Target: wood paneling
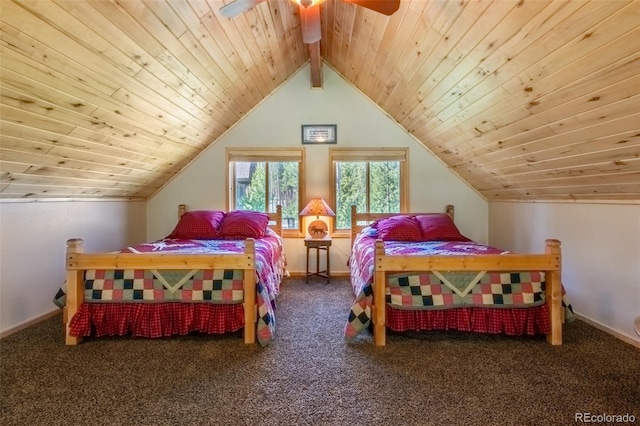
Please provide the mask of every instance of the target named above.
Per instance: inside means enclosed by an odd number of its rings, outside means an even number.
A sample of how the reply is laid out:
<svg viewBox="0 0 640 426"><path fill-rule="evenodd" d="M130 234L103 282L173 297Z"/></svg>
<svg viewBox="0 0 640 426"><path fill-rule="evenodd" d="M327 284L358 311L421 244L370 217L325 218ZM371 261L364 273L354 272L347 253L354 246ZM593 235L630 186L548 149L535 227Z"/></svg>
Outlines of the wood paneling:
<svg viewBox="0 0 640 426"><path fill-rule="evenodd" d="M298 7L289 0L268 0L232 20L220 16L218 9L229 1L197 0L40 1L32 0L0 0L0 198L148 198L200 152L219 137L309 60L330 66L371 99L489 200L572 200L630 202L640 201L640 1L632 0L557 1L553 0L460 0L403 0L398 11L389 17L340 0L327 0L321 5L322 39L314 51L302 42ZM314 67L314 85L322 85L321 76Z"/></svg>

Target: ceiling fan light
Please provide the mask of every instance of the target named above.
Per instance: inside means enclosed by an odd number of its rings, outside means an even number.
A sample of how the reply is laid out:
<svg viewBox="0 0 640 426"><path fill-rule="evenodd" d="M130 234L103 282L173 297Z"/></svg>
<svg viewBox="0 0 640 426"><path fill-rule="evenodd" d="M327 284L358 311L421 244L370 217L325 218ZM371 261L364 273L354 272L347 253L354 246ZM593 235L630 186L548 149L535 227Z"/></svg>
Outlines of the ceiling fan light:
<svg viewBox="0 0 640 426"><path fill-rule="evenodd" d="M314 6L324 2L326 0L291 0L295 3L301 6L306 8Z"/></svg>

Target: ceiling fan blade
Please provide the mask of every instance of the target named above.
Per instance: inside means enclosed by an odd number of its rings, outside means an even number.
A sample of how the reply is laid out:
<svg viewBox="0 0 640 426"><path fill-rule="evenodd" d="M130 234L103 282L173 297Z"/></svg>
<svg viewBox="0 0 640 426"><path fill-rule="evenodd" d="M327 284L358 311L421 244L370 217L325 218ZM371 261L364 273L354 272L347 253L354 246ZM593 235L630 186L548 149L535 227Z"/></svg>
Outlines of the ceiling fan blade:
<svg viewBox="0 0 640 426"><path fill-rule="evenodd" d="M345 0L345 1L356 4L360 6L389 16L396 12L399 8L400 4L400 0Z"/></svg>
<svg viewBox="0 0 640 426"><path fill-rule="evenodd" d="M306 44L313 44L321 39L320 6L318 5L308 7L300 6L300 14L302 27L303 41Z"/></svg>
<svg viewBox="0 0 640 426"><path fill-rule="evenodd" d="M236 0L227 4L219 9L219 11L224 17L231 18L235 17L241 14L266 0Z"/></svg>

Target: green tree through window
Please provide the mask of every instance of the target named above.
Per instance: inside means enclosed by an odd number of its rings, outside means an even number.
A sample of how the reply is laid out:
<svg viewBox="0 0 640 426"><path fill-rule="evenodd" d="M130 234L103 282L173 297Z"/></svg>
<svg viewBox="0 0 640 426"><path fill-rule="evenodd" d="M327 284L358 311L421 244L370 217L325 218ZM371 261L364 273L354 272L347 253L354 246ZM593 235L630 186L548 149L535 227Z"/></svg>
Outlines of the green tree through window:
<svg viewBox="0 0 640 426"><path fill-rule="evenodd" d="M298 229L299 197L299 168L297 162L245 162L239 161L234 163L235 169L235 209L275 212L277 204L282 206L283 222L283 229Z"/></svg>
<svg viewBox="0 0 640 426"><path fill-rule="evenodd" d="M351 225L351 206L355 205L358 212L387 213L403 212L408 204L408 194L407 170L408 148L334 148L330 149L332 194L336 212L335 229L339 231L349 229Z"/></svg>
<svg viewBox="0 0 640 426"><path fill-rule="evenodd" d="M396 161L388 162L369 162L370 194L370 206L369 211L376 213L393 213L400 212L400 163Z"/></svg>
<svg viewBox="0 0 640 426"><path fill-rule="evenodd" d="M350 225L350 214L352 205L356 205L359 212L367 211L377 213L400 212L400 164L396 161L388 162L336 162L336 229L348 229Z"/></svg>

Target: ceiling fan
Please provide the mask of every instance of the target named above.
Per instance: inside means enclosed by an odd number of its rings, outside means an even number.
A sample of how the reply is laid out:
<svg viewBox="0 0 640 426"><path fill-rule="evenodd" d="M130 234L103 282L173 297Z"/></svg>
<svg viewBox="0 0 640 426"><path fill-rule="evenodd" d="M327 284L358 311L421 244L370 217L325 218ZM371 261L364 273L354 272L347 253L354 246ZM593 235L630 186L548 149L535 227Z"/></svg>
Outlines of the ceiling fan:
<svg viewBox="0 0 640 426"><path fill-rule="evenodd" d="M317 42L321 39L320 16L320 12L319 5L326 0L290 0L299 5L303 36L303 43L310 44ZM400 0L342 0L389 16L396 12L399 8ZM220 12L224 17L232 18L267 0L235 0L220 8Z"/></svg>

